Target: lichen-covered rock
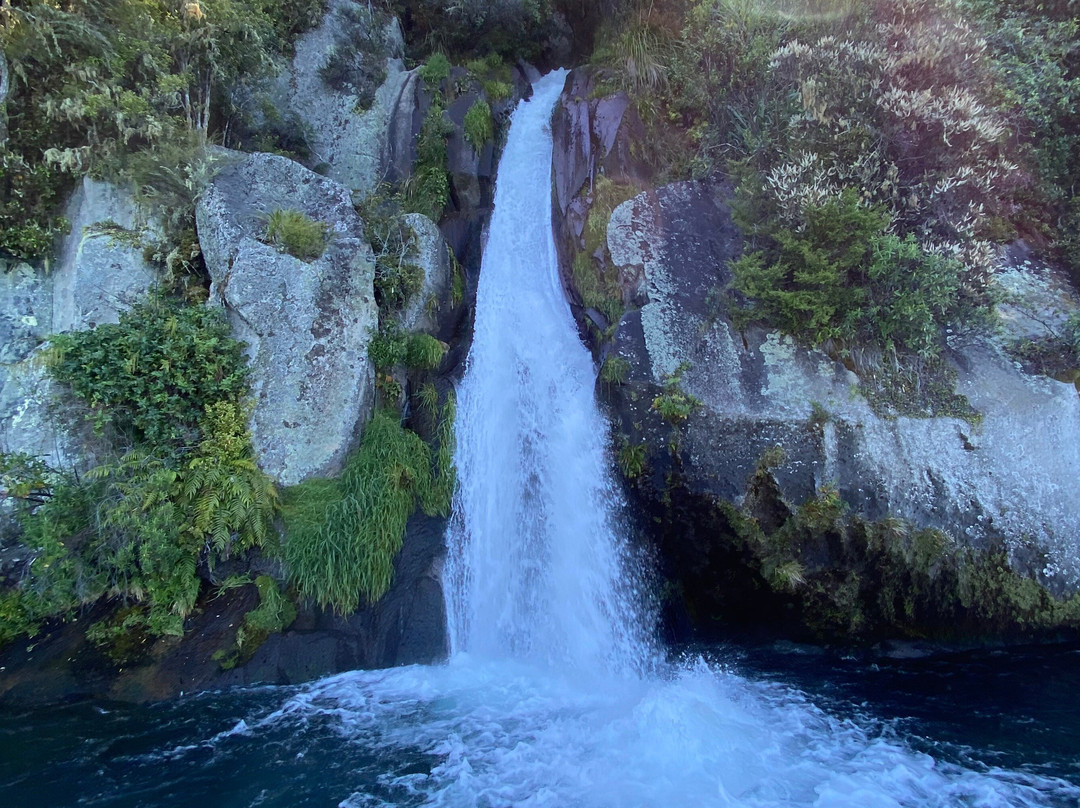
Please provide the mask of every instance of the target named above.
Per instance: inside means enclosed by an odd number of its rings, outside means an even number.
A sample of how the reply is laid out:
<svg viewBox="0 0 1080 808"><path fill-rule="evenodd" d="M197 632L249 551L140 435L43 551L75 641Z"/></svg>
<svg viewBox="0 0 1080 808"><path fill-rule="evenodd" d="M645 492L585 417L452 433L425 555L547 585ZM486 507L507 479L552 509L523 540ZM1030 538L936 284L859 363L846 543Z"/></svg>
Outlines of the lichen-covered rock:
<svg viewBox="0 0 1080 808"><path fill-rule="evenodd" d="M739 502L764 451L779 444L787 458L772 471L784 500L794 508L828 486L835 486L850 508L869 519L896 515L919 526L940 528L969 548L1003 546L1015 570L1039 579L1056 593L1080 590L1080 529L1075 518L1080 482L1080 401L1073 386L1025 373L990 340L954 338L948 355L957 373L957 392L965 396L980 417L885 417L859 394L857 377L823 353L798 346L789 338L759 329L735 332L718 295L730 279L727 264L741 246L725 203L710 186L680 182L630 200L615 210L608 227L608 245L613 261L631 278L643 276L649 303L625 316L616 334L615 352L630 363L627 389L616 395L622 428L636 441L635 424L643 428L648 444L664 452L671 430L650 407L664 379L689 362L679 384L704 405L683 426L680 472L691 489Z"/></svg>
<svg viewBox="0 0 1080 808"><path fill-rule="evenodd" d="M261 467L283 485L295 484L309 477L337 473L371 407L373 370L367 355L367 344L378 323L373 287L373 256L346 188L283 157L265 154L230 156L196 206L201 247L212 279L211 302L225 305L235 336L248 344L256 406L252 420L253 442ZM329 240L322 255L309 263L262 242L268 214L278 209L298 211L328 227Z"/></svg>
<svg viewBox="0 0 1080 808"><path fill-rule="evenodd" d="M110 184L85 178L68 205L66 214L73 227L61 246L57 263L52 272L52 331L59 332L91 328L98 324L118 322L119 313L142 298L161 279L158 270L143 259L143 246L160 240L160 228L140 212L129 192Z"/></svg>
<svg viewBox="0 0 1080 808"><path fill-rule="evenodd" d="M84 467L93 459L95 442L73 404L69 406L47 373L37 352L50 333L88 329L100 324L118 322L120 313L143 298L161 280L159 271L143 259L143 245L160 240L160 227L139 210L129 191L113 185L85 178L68 203L66 214L73 227L60 246L57 261L48 273L23 263L0 273L0 446L4 451L28 453L56 467Z"/></svg>
<svg viewBox="0 0 1080 808"><path fill-rule="evenodd" d="M422 214L414 213L404 215L404 221L413 232L417 251L415 262L424 272L423 285L419 293L414 295L399 317L399 322L404 331L421 331L434 333L439 326L435 314L440 307L445 305L451 271L450 253L444 238L435 223Z"/></svg>
<svg viewBox="0 0 1080 808"><path fill-rule="evenodd" d="M365 198L384 180L402 180L411 172L412 158L413 111L416 105L416 71L406 71L402 59L404 44L396 17L386 27L386 78L375 93L374 103L365 111L357 111L355 95L330 88L320 72L335 45L342 24L341 17L353 3L349 0L332 0L321 25L297 38L292 66L278 78L272 94L278 108L296 113L307 128L307 139L316 163L326 164L326 175Z"/></svg>

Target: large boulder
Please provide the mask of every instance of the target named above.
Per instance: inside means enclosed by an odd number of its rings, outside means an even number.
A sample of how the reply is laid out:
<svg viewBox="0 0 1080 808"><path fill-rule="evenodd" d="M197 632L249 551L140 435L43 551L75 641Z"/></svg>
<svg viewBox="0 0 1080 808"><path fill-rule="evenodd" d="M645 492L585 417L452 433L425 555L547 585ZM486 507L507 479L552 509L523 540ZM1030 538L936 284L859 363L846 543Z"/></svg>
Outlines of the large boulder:
<svg viewBox="0 0 1080 808"><path fill-rule="evenodd" d="M379 320L373 292L373 254L363 235L363 224L351 203L349 189L281 156L265 154L227 156L225 163L200 200L196 212L200 243L212 279L211 302L225 305L235 336L248 344L255 406L252 421L253 442L261 468L285 486L339 471L360 426L369 414L373 395L373 371L366 349ZM309 263L263 241L268 213L278 210L296 210L328 227L328 243L322 255Z"/></svg>
<svg viewBox="0 0 1080 808"><path fill-rule="evenodd" d="M627 391L615 396L623 430L654 447L666 447L671 430L649 407L664 381L685 365L680 386L704 404L683 427L680 473L689 487L727 501L742 502L751 476L768 448L782 446L787 459L772 470L781 497L792 509L828 486L835 486L853 511L871 519L897 515L918 525L943 529L964 547L1003 547L1015 570L1040 580L1056 593L1080 590L1080 530L1075 519L1080 476L1080 400L1073 386L1024 372L991 339L954 337L947 355L957 374L957 388L979 415L975 417L908 417L875 410L858 391L859 379L842 364L774 332L753 328L735 331L717 294L730 281L727 265L742 244L723 200L710 185L678 183L632 199L615 210L608 227L608 248L628 282L643 278L648 304L622 318L613 350L630 363Z"/></svg>
<svg viewBox="0 0 1080 808"><path fill-rule="evenodd" d="M95 442L76 408L65 401L40 361L39 350L50 333L92 328L100 324L117 322L122 311L141 299L161 280L160 271L143 258L143 246L161 240L161 228L140 210L128 189L85 178L67 205L66 214L73 227L59 246L58 259L48 274L23 262L0 272L0 448L6 451L28 453L59 467L83 467L93 459Z"/></svg>
<svg viewBox="0 0 1080 808"><path fill-rule="evenodd" d="M331 0L327 12L319 26L301 36L296 42L295 55L289 68L278 77L271 94L278 109L295 113L306 127L308 142L316 162L324 164L326 175L365 198L384 180L402 180L411 172L412 159L413 111L416 105L416 71L406 71L402 60L404 45L398 21L393 17L385 27L386 78L376 92L373 104L368 110L358 111L354 93L332 89L324 80L321 71L333 49L345 45L338 41L350 8L360 6L350 0Z"/></svg>

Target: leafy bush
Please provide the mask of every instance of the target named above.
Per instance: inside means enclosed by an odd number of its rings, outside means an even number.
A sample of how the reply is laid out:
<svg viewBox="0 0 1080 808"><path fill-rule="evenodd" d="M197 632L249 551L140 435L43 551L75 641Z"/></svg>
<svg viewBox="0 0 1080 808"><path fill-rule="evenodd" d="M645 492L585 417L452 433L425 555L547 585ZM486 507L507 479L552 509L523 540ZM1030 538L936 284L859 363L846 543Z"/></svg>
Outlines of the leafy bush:
<svg viewBox="0 0 1080 808"><path fill-rule="evenodd" d="M607 384L622 384L626 381L630 368L630 362L621 356L609 356L604 362L599 373L601 381Z"/></svg>
<svg viewBox="0 0 1080 808"><path fill-rule="evenodd" d="M404 362L407 368L422 370L434 370L440 365L447 350L447 346L435 338L427 334L412 334L407 338Z"/></svg>
<svg viewBox="0 0 1080 808"><path fill-rule="evenodd" d="M463 123L464 137L477 153L483 148L484 144L494 139L494 124L489 104L483 98L478 98L466 113Z"/></svg>
<svg viewBox="0 0 1080 808"><path fill-rule="evenodd" d="M325 223L316 221L299 211L286 209L276 209L267 215L265 239L268 243L275 245L292 256L305 261L311 261L320 257L325 250L328 240L329 228Z"/></svg>
<svg viewBox="0 0 1080 808"><path fill-rule="evenodd" d="M372 603L382 597L391 584L394 557L402 544L406 523L418 505L428 514L448 512L453 474L439 456L434 465L431 451L418 435L402 427L396 414L379 411L365 429L359 449L349 458L342 476L336 480L311 480L285 491L283 510L287 536L283 552L290 578L302 596L346 615L356 610L362 598Z"/></svg>
<svg viewBox="0 0 1080 808"><path fill-rule="evenodd" d="M655 398L650 408L674 426L679 426L694 412L702 406L702 402L696 397L685 392L681 386L682 374L688 369L688 365L684 363L672 374L664 379L664 392Z"/></svg>
<svg viewBox="0 0 1080 808"><path fill-rule="evenodd" d="M60 4L47 0L26 0L0 9L0 40L10 71L10 91L6 100L7 136L0 150L0 247L21 258L46 257L55 237L67 227L55 209L83 173L127 180L124 161L132 154L194 135L204 145L229 118L228 90L248 77L275 69L274 58L289 51L293 36L321 16L322 0L292 0L282 3L248 0L181 4L181 8L132 0Z"/></svg>
<svg viewBox="0 0 1080 808"><path fill-rule="evenodd" d="M222 401L237 403L247 394L248 384L243 345L231 338L229 327L220 311L200 306L185 307L161 298L152 298L122 314L117 324L103 324L92 330L51 336L50 373L89 406L98 429L108 425L137 443L144 442L164 448L189 445L209 405Z"/></svg>
<svg viewBox="0 0 1080 808"><path fill-rule="evenodd" d="M296 606L282 594L276 581L266 574L256 577L255 584L258 591L260 600L259 606L245 614L242 625L237 635L237 646L243 652L261 644L269 634L282 631L295 621L297 614Z"/></svg>
<svg viewBox="0 0 1080 808"><path fill-rule="evenodd" d="M627 443L620 448L617 455L617 464L622 474L628 479L637 479L644 473L646 466L646 444L639 444L631 445Z"/></svg>
<svg viewBox="0 0 1080 808"><path fill-rule="evenodd" d="M423 268L415 262L418 255L415 234L402 217L403 200L400 194L392 192L388 186L383 186L360 204L359 210L364 222L366 238L371 246L375 259L374 285L377 303L382 317L404 309L423 288L424 278Z"/></svg>
<svg viewBox="0 0 1080 808"><path fill-rule="evenodd" d="M377 369L387 370L399 366L420 370L433 370L438 367L447 350L447 346L432 336L425 334L403 334L396 325L391 324L383 327L371 341L368 348L369 356Z"/></svg>
<svg viewBox="0 0 1080 808"><path fill-rule="evenodd" d="M879 209L861 206L854 190L844 190L838 198L805 209L806 227L801 231L778 229L772 233L776 245L769 253L753 252L732 263L733 287L748 297L752 306L735 314L738 323L757 318L816 345L832 340L848 346L858 342L873 344L888 352L909 351L928 358L940 352L942 326L957 319L961 313L959 262L924 252L910 235L903 240L889 233L889 214Z"/></svg>

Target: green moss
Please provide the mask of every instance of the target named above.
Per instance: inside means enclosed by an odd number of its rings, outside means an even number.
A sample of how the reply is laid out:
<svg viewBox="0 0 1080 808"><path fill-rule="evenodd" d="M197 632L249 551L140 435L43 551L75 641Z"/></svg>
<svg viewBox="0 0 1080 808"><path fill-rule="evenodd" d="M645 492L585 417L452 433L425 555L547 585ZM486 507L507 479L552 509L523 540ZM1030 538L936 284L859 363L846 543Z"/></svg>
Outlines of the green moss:
<svg viewBox="0 0 1080 808"><path fill-rule="evenodd" d="M612 323L618 322L624 310L617 272L611 263L607 247L607 226L613 211L621 203L637 195L639 189L634 186L614 183L602 174L597 174L591 194L591 202L583 234L585 243L584 249L574 257L572 268L575 286L585 306L599 310Z"/></svg>

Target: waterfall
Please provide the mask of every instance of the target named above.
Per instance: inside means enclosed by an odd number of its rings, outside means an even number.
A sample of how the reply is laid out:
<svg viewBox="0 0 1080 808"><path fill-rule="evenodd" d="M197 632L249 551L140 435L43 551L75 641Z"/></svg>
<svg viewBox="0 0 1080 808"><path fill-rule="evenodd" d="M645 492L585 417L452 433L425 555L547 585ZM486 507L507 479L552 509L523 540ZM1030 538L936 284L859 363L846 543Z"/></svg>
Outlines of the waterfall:
<svg viewBox="0 0 1080 808"><path fill-rule="evenodd" d="M835 700L824 710L794 686L738 673L738 653L720 646L705 657L655 662L634 563L618 529L620 502L608 471L607 430L593 400L594 366L578 338L558 280L551 229L549 117L566 75L558 71L535 84L533 99L518 105L500 165L495 207L478 289L474 340L458 402L456 458L460 483L450 524L445 578L453 654L447 664L344 673L271 697L277 708L257 710L203 743L169 751L194 765L220 767L202 778L216 789L220 770L241 771L246 783L248 761L269 760L280 791L264 789L245 805L337 804L345 808L550 806L582 808L717 806L748 808L1059 807L1080 805L1080 786L1048 774L997 767L998 751L980 760L975 749L931 742L904 720L876 717L862 704ZM330 778L334 799L306 799L295 789ZM253 749L241 765L230 749Z"/></svg>
<svg viewBox="0 0 1080 808"><path fill-rule="evenodd" d="M634 583L637 576L613 523L619 501L608 471L607 427L594 402L595 370L590 356L581 343L559 280L551 223L551 113L564 83L565 71L555 71L537 82L532 98L516 109L501 162L493 214L478 286L474 337L465 376L459 392L456 461L460 486L450 529L446 587L452 650L481 656L520 659L597 671L639 671L647 656Z"/></svg>

